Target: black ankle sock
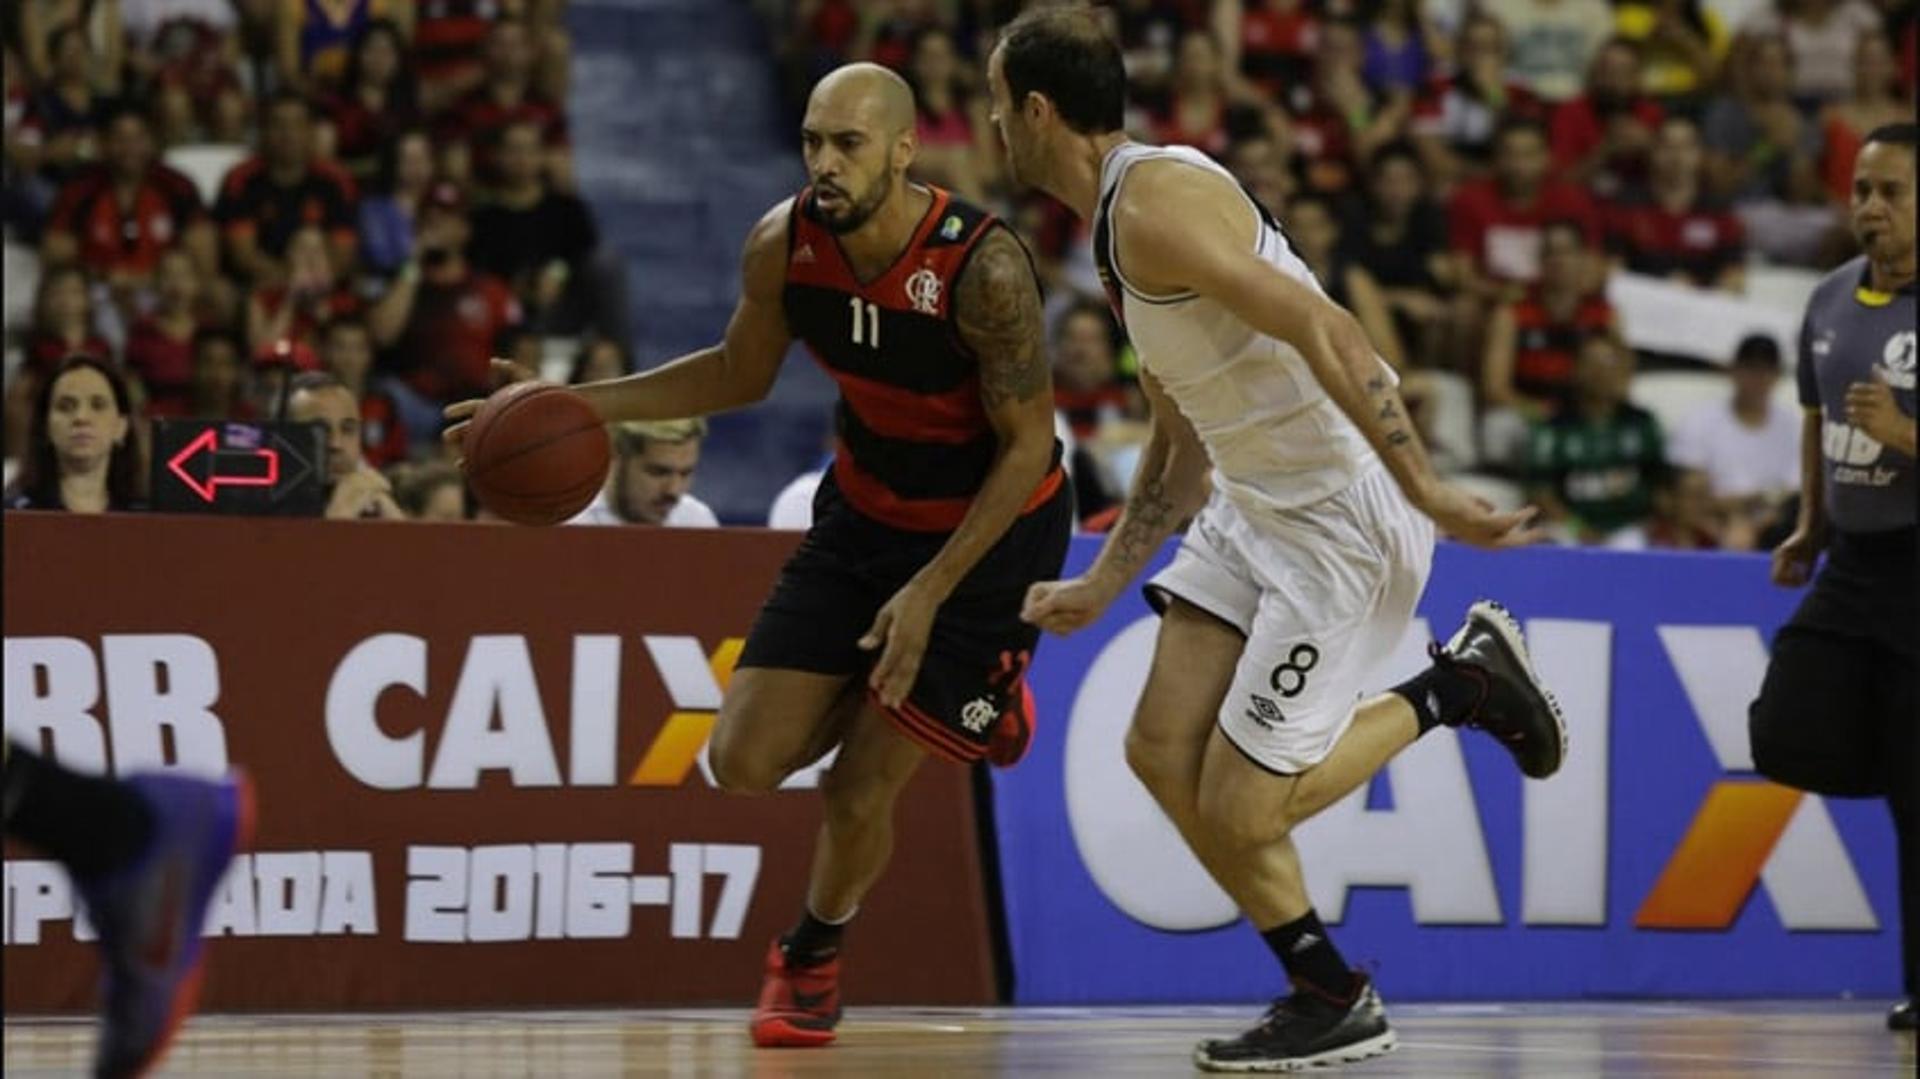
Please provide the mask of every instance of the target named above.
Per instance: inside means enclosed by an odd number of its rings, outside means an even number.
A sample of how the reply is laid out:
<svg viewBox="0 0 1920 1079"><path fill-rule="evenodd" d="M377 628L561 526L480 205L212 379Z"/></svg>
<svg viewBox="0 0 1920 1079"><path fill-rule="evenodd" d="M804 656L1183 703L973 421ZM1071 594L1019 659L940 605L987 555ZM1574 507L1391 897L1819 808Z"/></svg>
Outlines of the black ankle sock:
<svg viewBox="0 0 1920 1079"><path fill-rule="evenodd" d="M1389 691L1404 698L1413 707L1421 736L1438 725L1454 726L1466 719L1481 699L1482 685L1475 675L1462 667L1442 661L1437 661L1425 671Z"/></svg>
<svg viewBox="0 0 1920 1079"><path fill-rule="evenodd" d="M819 920L808 908L794 928L781 938L781 946L790 964L810 965L831 960L837 953L847 922L832 924Z"/></svg>
<svg viewBox="0 0 1920 1079"><path fill-rule="evenodd" d="M6 755L4 780L5 832L50 856L77 876L94 876L124 863L145 847L152 830L151 813L144 800L124 782L74 773L10 742Z"/></svg>
<svg viewBox="0 0 1920 1079"><path fill-rule="evenodd" d="M1261 935L1285 969L1296 990L1306 989L1326 998L1344 1002L1351 999L1356 977L1331 941L1316 912L1310 910L1300 918L1265 931Z"/></svg>

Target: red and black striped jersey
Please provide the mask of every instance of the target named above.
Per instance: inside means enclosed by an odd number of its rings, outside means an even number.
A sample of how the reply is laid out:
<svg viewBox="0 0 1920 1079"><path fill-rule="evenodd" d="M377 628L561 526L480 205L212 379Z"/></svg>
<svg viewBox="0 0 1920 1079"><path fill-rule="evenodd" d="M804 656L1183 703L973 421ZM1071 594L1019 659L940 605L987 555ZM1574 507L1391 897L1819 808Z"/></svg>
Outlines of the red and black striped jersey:
<svg viewBox="0 0 1920 1079"><path fill-rule="evenodd" d="M833 478L854 509L890 527L916 531L948 531L958 526L990 470L999 444L981 401L977 359L960 336L951 308L957 283L984 235L1002 224L994 216L931 186L932 201L908 244L891 266L870 282L860 282L834 234L816 215L808 188L792 202L783 306L788 326L839 386ZM1026 513L1045 503L1062 481L1057 444L1053 466L1022 511Z"/></svg>

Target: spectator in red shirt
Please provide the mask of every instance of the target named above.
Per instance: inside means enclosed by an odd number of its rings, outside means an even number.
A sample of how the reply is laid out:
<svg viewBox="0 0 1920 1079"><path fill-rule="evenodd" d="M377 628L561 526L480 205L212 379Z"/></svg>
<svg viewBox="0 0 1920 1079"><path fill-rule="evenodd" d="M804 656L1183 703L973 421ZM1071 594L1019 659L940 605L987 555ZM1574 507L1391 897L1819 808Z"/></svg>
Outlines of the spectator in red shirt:
<svg viewBox="0 0 1920 1079"><path fill-rule="evenodd" d="M175 5L162 1L147 5L146 16L159 22L144 26L144 36L129 25L129 67L136 77L148 83L153 100L157 133L163 145L171 146L197 141L244 143L250 115L247 98L234 61L239 51L230 47L235 28L232 10L226 10L224 23L209 20L209 8L193 3L181 14L166 9Z"/></svg>
<svg viewBox="0 0 1920 1079"><path fill-rule="evenodd" d="M340 92L327 98L323 106L322 143L332 147L331 157L346 169L363 190L379 169L383 150L419 120L413 75L406 65L405 41L397 25L385 19L373 21L353 43Z"/></svg>
<svg viewBox="0 0 1920 1079"><path fill-rule="evenodd" d="M1496 139L1493 176L1459 186L1450 205L1450 241L1465 264L1463 276L1468 292L1489 299L1510 299L1539 277L1540 230L1546 222L1562 218L1579 224L1589 243L1597 245L1601 236L1598 214L1587 194L1576 186L1548 175L1550 162L1545 132L1537 121L1517 117L1504 123Z"/></svg>
<svg viewBox="0 0 1920 1079"><path fill-rule="evenodd" d="M416 249L419 262L404 267L385 296L371 309L369 320L377 345L390 350L397 379L392 389L412 440L431 440L441 428L439 409L453 400L486 395L491 386L489 360L501 335L521 322L521 310L506 282L471 268L466 258L472 232L463 195L455 185L443 181L431 188L417 219Z"/></svg>
<svg viewBox="0 0 1920 1079"><path fill-rule="evenodd" d="M213 215L225 233L229 265L245 279L257 285L284 280L286 250L295 232L305 225L326 229L337 267L355 264L357 188L342 168L314 156L310 105L297 95L281 94L272 98L265 108L261 153L236 165L226 177Z"/></svg>
<svg viewBox="0 0 1920 1079"><path fill-rule="evenodd" d="M43 381L74 355L86 355L111 366L118 366L111 345L93 329L92 301L84 274L75 266L49 268L40 278L34 305L34 326L27 339L25 361L8 388L6 400L5 457L19 461L26 447L27 435L33 416L33 404Z"/></svg>
<svg viewBox="0 0 1920 1079"><path fill-rule="evenodd" d="M151 134L145 117L130 108L116 112L107 123L103 162L83 170L64 186L50 216L42 254L49 265L77 264L125 297L148 283L164 251L182 243L207 272L217 266L217 243L196 188L190 179L156 161Z"/></svg>
<svg viewBox="0 0 1920 1079"><path fill-rule="evenodd" d="M278 342L291 342L317 349L319 328L337 318L358 313L363 305L358 295L347 286L333 261L324 235L318 227L306 226L296 231L287 248L287 281L257 288L249 298L247 324L249 347L256 353Z"/></svg>
<svg viewBox="0 0 1920 1079"><path fill-rule="evenodd" d="M1494 137L1503 119L1510 115L1543 118L1546 106L1524 84L1507 79L1509 44L1503 24L1489 16L1476 14L1464 20L1458 33L1456 71L1429 80L1414 103L1409 129L1428 173L1443 192L1459 181L1484 176L1491 160Z"/></svg>
<svg viewBox="0 0 1920 1079"><path fill-rule="evenodd" d="M1380 94L1368 86L1363 74L1364 48L1359 29L1353 23L1334 21L1324 24L1310 82L1295 85L1287 96L1296 150L1307 160L1305 171L1308 186L1320 192L1338 195L1353 187L1363 164L1375 150L1401 135L1410 114L1410 96L1403 92Z"/></svg>
<svg viewBox="0 0 1920 1079"><path fill-rule="evenodd" d="M1245 0L1239 29L1240 47L1240 71L1248 80L1271 96L1280 96L1290 86L1306 78L1318 44L1320 25L1307 0Z"/></svg>
<svg viewBox="0 0 1920 1079"><path fill-rule="evenodd" d="M1525 419L1539 421L1551 416L1572 389L1580 347L1589 336L1615 334L1618 324L1613 308L1593 285L1592 252L1581 226L1565 221L1548 223L1539 236L1541 278L1521 299L1497 310L1491 323L1482 373L1482 396L1488 410L1515 409ZM1498 446L1489 446L1489 452L1497 461L1503 457Z"/></svg>
<svg viewBox="0 0 1920 1079"><path fill-rule="evenodd" d="M1097 514L1119 501L1115 486L1091 444L1099 440L1104 429L1123 420L1131 410L1128 389L1119 378L1116 356L1116 338L1112 317L1104 306L1096 301L1084 300L1075 302L1054 321L1052 335L1055 407L1072 432L1071 465L1076 496L1076 518L1084 519Z"/></svg>
<svg viewBox="0 0 1920 1079"><path fill-rule="evenodd" d="M562 108L540 91L534 79L536 56L527 26L516 19L500 19L488 34L486 52L486 77L483 83L453 106L442 129L442 138L463 142L469 155L472 178L484 187L499 182L495 152L501 131L514 122L532 122L540 128L547 151L548 178L564 190L572 188L572 165L566 117ZM455 161L456 176L462 167Z"/></svg>
<svg viewBox="0 0 1920 1079"><path fill-rule="evenodd" d="M1257 129L1264 124L1282 123L1271 118L1276 111L1225 70L1218 44L1210 32L1198 28L1182 36L1169 95L1153 115L1153 132L1157 142L1192 146L1217 158L1225 157L1233 134Z"/></svg>
<svg viewBox="0 0 1920 1079"><path fill-rule="evenodd" d="M1706 190L1705 157L1699 127L1690 119L1676 114L1663 121L1654 144L1648 185L1609 210L1609 246L1626 270L1690 284L1739 292L1744 287L1745 239L1743 223L1730 209L1711 199Z"/></svg>
<svg viewBox="0 0 1920 1079"><path fill-rule="evenodd" d="M421 104L425 114L436 115L481 84L486 73L482 53L489 30L507 9L521 6L511 0L417 0L413 42L414 67L420 81Z"/></svg>
<svg viewBox="0 0 1920 1079"><path fill-rule="evenodd" d="M364 459L374 467L382 469L408 457L408 436L392 397L370 382L375 357L372 333L365 321L349 314L328 322L320 333L320 358L323 369L341 381L360 403L360 430Z"/></svg>
<svg viewBox="0 0 1920 1079"><path fill-rule="evenodd" d="M194 382L194 346L202 324L198 312L202 291L202 276L192 257L177 247L162 256L155 274L157 305L153 311L140 317L131 327L126 347L126 366L143 381L146 391L149 416L183 416L192 409Z"/></svg>
<svg viewBox="0 0 1920 1079"><path fill-rule="evenodd" d="M1847 98L1833 103L1823 111L1820 122L1823 145L1821 176L1829 197L1835 204L1846 205L1851 199L1854 160L1872 130L1888 124L1913 121L1915 108L1912 87L1903 85L1889 36L1866 32L1860 36L1855 52L1853 93ZM1911 47L1913 27L1910 20L1906 29ZM1906 4L1907 16L1911 21L1914 4Z"/></svg>
<svg viewBox="0 0 1920 1079"><path fill-rule="evenodd" d="M952 34L938 27L923 31L914 42L910 68L903 73L914 90L916 107L916 132L919 142L914 169L926 181L946 188L973 202L983 201L986 184L994 176L998 151L984 95L975 93L964 65L958 59Z"/></svg>
<svg viewBox="0 0 1920 1079"><path fill-rule="evenodd" d="M117 362L112 346L96 331L92 297L85 275L77 266L48 268L41 276L34 307L35 320L26 345L26 370L41 374L50 373L71 354L84 353L110 363Z"/></svg>
<svg viewBox="0 0 1920 1079"><path fill-rule="evenodd" d="M1555 165L1570 179L1587 186L1602 200L1618 197L1625 189L1644 182L1655 131L1664 115L1661 105L1643 91L1642 61L1636 44L1617 37L1604 44L1591 62L1585 93L1557 107L1551 124L1551 141Z"/></svg>

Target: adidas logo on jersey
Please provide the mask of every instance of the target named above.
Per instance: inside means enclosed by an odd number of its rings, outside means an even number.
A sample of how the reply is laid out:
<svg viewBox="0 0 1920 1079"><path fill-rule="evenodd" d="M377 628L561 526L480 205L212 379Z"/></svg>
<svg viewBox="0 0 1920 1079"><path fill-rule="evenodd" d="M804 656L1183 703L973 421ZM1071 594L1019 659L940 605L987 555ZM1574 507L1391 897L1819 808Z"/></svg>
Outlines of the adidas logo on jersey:
<svg viewBox="0 0 1920 1079"><path fill-rule="evenodd" d="M815 256L810 243L803 243L796 250L791 260L793 265L812 264L815 260Z"/></svg>

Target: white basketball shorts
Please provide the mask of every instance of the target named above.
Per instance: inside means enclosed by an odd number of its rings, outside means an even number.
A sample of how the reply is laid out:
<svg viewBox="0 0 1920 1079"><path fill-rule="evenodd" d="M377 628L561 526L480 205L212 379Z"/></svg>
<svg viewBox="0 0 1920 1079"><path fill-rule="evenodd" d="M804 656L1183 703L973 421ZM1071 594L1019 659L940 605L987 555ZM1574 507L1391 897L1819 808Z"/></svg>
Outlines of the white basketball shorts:
<svg viewBox="0 0 1920 1079"><path fill-rule="evenodd" d="M1176 596L1239 629L1247 640L1217 720L1224 736L1255 764L1276 774L1295 775L1321 762L1349 725L1372 671L1391 654L1407 630L1430 572L1435 533L1432 522L1409 503L1384 467L1371 471L1343 491L1319 502L1291 509L1246 509L1218 492L1194 521L1172 563L1147 583L1148 597L1164 610L1166 595Z"/></svg>

